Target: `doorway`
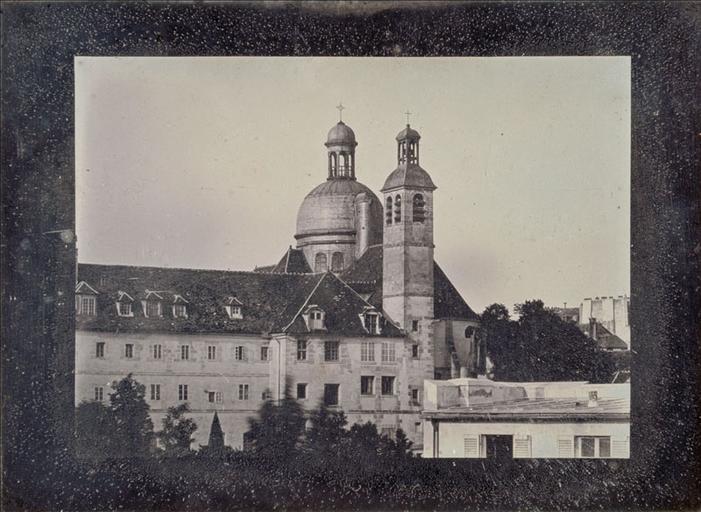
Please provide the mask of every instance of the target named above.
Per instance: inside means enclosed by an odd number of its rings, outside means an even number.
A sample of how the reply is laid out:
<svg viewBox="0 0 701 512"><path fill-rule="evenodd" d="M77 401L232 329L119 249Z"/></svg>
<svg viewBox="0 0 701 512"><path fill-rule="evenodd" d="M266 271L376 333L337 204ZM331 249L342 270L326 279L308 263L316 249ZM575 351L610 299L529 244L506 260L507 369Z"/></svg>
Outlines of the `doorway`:
<svg viewBox="0 0 701 512"><path fill-rule="evenodd" d="M513 435L484 435L483 444L486 458L501 460L513 459Z"/></svg>

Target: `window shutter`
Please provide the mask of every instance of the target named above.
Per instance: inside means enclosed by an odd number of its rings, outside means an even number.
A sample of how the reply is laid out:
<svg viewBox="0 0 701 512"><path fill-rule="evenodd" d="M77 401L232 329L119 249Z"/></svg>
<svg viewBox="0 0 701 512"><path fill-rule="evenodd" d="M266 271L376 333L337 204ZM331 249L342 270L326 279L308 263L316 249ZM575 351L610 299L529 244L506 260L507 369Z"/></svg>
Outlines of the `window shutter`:
<svg viewBox="0 0 701 512"><path fill-rule="evenodd" d="M611 444L611 458L630 458L629 439L630 438L626 437L624 438L613 438Z"/></svg>
<svg viewBox="0 0 701 512"><path fill-rule="evenodd" d="M468 436L464 437L464 458L479 458L479 436Z"/></svg>
<svg viewBox="0 0 701 512"><path fill-rule="evenodd" d="M558 457L563 458L574 458L574 436L559 436L558 439Z"/></svg>
<svg viewBox="0 0 701 512"><path fill-rule="evenodd" d="M514 437L513 458L531 458L531 437L528 435L517 435Z"/></svg>

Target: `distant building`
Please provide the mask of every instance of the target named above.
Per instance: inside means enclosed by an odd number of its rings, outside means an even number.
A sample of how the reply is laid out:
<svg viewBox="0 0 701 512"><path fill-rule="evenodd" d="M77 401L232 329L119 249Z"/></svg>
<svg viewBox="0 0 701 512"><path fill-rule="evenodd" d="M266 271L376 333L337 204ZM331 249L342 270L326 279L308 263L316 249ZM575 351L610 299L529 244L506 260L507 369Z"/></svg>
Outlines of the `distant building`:
<svg viewBox="0 0 701 512"><path fill-rule="evenodd" d="M109 383L130 373L146 387L146 396L157 431L168 407L187 402L198 427L194 443L204 445L216 411L225 445L242 448L248 418L255 415L264 400L281 398L286 386L308 411L323 402L346 413L349 423L372 421L388 436L401 427L417 446L423 441L420 417L424 379L483 375L486 353L475 334L479 319L434 260L433 193L436 188L429 174L419 165L419 134L408 125L396 136L397 166L388 176L381 191L382 199L356 180L355 133L341 121L327 133L327 178L304 198L297 217L296 248L290 247L275 265L259 267L252 271L226 271L78 264L76 292L76 404L87 400L108 401Z"/></svg>
<svg viewBox="0 0 701 512"><path fill-rule="evenodd" d="M422 416L424 427L423 458L628 458L630 440L630 384L590 384L586 382L555 382L511 383L469 378L444 381L426 381L424 385L424 402Z"/></svg>
<svg viewBox="0 0 701 512"><path fill-rule="evenodd" d="M579 325L589 325L592 319L602 326L610 333L616 336L626 343L627 347L630 348L631 340L630 325L629 321L630 299L626 294L616 297L611 296L605 297L585 298L580 305L579 310Z"/></svg>

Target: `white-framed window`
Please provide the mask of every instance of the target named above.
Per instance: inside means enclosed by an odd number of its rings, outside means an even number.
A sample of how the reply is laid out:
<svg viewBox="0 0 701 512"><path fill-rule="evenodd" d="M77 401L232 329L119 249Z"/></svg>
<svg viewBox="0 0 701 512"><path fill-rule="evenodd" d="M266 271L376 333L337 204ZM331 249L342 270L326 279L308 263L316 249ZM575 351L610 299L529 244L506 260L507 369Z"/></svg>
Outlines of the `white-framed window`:
<svg viewBox="0 0 701 512"><path fill-rule="evenodd" d="M375 362L375 342L361 342L361 362Z"/></svg>
<svg viewBox="0 0 701 512"><path fill-rule="evenodd" d="M235 349L235 359L238 361L244 361L246 358L246 354L245 347L243 346L236 346Z"/></svg>
<svg viewBox="0 0 701 512"><path fill-rule="evenodd" d="M235 305L233 305L228 307L229 313L229 317L232 319L241 319L243 318L242 314L242 310L241 306Z"/></svg>
<svg viewBox="0 0 701 512"><path fill-rule="evenodd" d="M306 360L307 358L307 340L297 340L297 360Z"/></svg>
<svg viewBox="0 0 701 512"><path fill-rule="evenodd" d="M575 436L575 456L578 458L607 458L611 457L611 440L610 436Z"/></svg>
<svg viewBox="0 0 701 512"><path fill-rule="evenodd" d="M238 387L238 399L241 400L248 400L249 398L249 385L247 384L239 384Z"/></svg>
<svg viewBox="0 0 701 512"><path fill-rule="evenodd" d="M297 383L296 388L296 396L298 400L306 400L307 398L307 383Z"/></svg>
<svg viewBox="0 0 701 512"><path fill-rule="evenodd" d="M395 376L381 376L381 394L385 396L394 395L395 393Z"/></svg>
<svg viewBox="0 0 701 512"><path fill-rule="evenodd" d="M77 311L79 315L90 316L96 316L96 297L89 295L78 295L76 300L77 302Z"/></svg>
<svg viewBox="0 0 701 512"><path fill-rule="evenodd" d="M121 302L117 302L118 310L118 315L122 317L129 317L133 316L132 309L132 304L129 302L125 302L119 301Z"/></svg>
<svg viewBox="0 0 701 512"><path fill-rule="evenodd" d="M104 388L101 386L96 386L94 389L94 400L97 401L103 401L104 397Z"/></svg>
<svg viewBox="0 0 701 512"><path fill-rule="evenodd" d="M178 400L181 401L187 401L188 399L188 385L186 384L179 384L178 389Z"/></svg>
<svg viewBox="0 0 701 512"><path fill-rule="evenodd" d="M161 301L147 300L145 303L145 317L162 317L161 306Z"/></svg>
<svg viewBox="0 0 701 512"><path fill-rule="evenodd" d="M260 347L260 357L261 361L268 361L269 359L269 347L267 346L264 346Z"/></svg>
<svg viewBox="0 0 701 512"><path fill-rule="evenodd" d="M219 391L208 391L208 401L211 403L222 403L223 401L223 393Z"/></svg>
<svg viewBox="0 0 701 512"><path fill-rule="evenodd" d="M379 314L372 312L374 313L365 313L364 318L364 326L368 333L373 334L379 334Z"/></svg>
<svg viewBox="0 0 701 512"><path fill-rule="evenodd" d="M162 357L162 348L161 344L156 344L152 346L152 353L153 359L161 359Z"/></svg>
<svg viewBox="0 0 701 512"><path fill-rule="evenodd" d="M212 360L216 360L216 348L218 348L214 345L209 345L207 348L207 359L211 361Z"/></svg>
<svg viewBox="0 0 701 512"><path fill-rule="evenodd" d="M176 318L187 318L187 312L186 305L184 304L174 304L173 307L173 317Z"/></svg>
<svg viewBox="0 0 701 512"><path fill-rule="evenodd" d="M319 330L324 330L324 311L318 310L313 310L309 311L308 316L308 328L310 331Z"/></svg>
<svg viewBox="0 0 701 512"><path fill-rule="evenodd" d="M151 384L150 387L150 400L155 401L159 401L160 399L161 393L160 395L161 389L160 384Z"/></svg>
<svg viewBox="0 0 701 512"><path fill-rule="evenodd" d="M370 396L374 395L374 376L361 376L361 395Z"/></svg>
<svg viewBox="0 0 701 512"><path fill-rule="evenodd" d="M96 342L95 349L95 357L98 358L104 358L105 356L105 342Z"/></svg>
<svg viewBox="0 0 701 512"><path fill-rule="evenodd" d="M334 362L339 360L339 341L324 341L324 360L328 362Z"/></svg>
<svg viewBox="0 0 701 512"><path fill-rule="evenodd" d="M125 353L124 351L125 358L130 359L134 357L134 346L132 343L128 343L126 344L125 345Z"/></svg>
<svg viewBox="0 0 701 512"><path fill-rule="evenodd" d="M392 342L383 342L381 346L381 362L394 362L396 358L395 348L395 344Z"/></svg>
<svg viewBox="0 0 701 512"><path fill-rule="evenodd" d="M190 353L190 349L189 345L181 345L180 348L180 356L181 360L189 360Z"/></svg>

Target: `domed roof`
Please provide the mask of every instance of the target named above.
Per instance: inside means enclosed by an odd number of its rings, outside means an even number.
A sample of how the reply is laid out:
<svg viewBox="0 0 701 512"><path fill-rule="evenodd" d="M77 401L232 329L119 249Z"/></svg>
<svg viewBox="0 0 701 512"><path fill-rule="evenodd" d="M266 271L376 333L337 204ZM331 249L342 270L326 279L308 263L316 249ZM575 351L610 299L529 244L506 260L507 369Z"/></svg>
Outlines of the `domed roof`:
<svg viewBox="0 0 701 512"><path fill-rule="evenodd" d="M381 190L385 191L400 187L422 188L434 190L436 187L432 181L430 175L417 164L402 164L388 176Z"/></svg>
<svg viewBox="0 0 701 512"><path fill-rule="evenodd" d="M328 133L326 146L337 145L346 145L357 146L357 144L353 130L347 125L340 120Z"/></svg>
<svg viewBox="0 0 701 512"><path fill-rule="evenodd" d="M380 201L371 189L355 180L347 179L333 179L322 183L309 192L303 201L298 212L297 221L296 238L306 235L311 235L338 232L345 232L356 231L356 199L362 194L370 199L370 211L373 223L379 223L380 234L382 226L382 207Z"/></svg>
<svg viewBox="0 0 701 512"><path fill-rule="evenodd" d="M416 140L420 139L420 134L415 130L411 128L408 123L405 128L397 134L396 139L398 141L409 139Z"/></svg>

